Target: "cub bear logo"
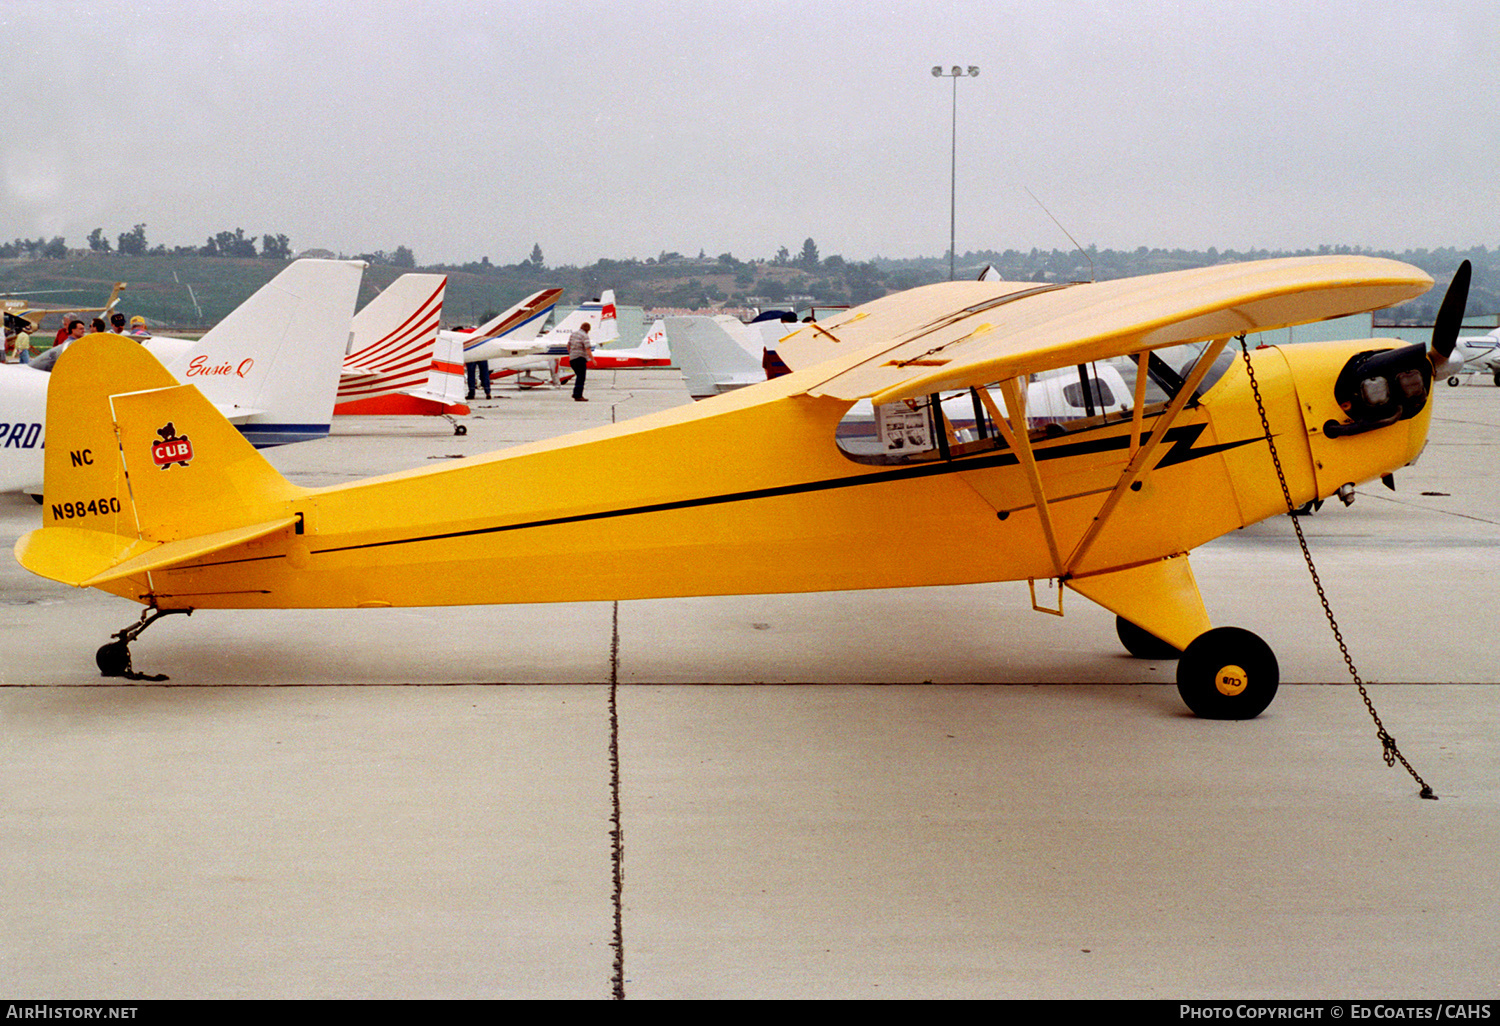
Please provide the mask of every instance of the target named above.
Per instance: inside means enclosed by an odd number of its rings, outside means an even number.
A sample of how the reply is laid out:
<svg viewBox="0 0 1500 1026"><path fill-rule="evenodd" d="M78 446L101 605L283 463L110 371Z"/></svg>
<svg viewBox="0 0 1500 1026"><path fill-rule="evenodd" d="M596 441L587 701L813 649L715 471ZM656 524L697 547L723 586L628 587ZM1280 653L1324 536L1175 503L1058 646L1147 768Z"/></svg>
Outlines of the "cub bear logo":
<svg viewBox="0 0 1500 1026"><path fill-rule="evenodd" d="M161 439L153 443L151 447L153 462L160 468L164 470L175 464L186 468L194 455L190 439L185 435L177 436L174 423L169 423L156 431Z"/></svg>

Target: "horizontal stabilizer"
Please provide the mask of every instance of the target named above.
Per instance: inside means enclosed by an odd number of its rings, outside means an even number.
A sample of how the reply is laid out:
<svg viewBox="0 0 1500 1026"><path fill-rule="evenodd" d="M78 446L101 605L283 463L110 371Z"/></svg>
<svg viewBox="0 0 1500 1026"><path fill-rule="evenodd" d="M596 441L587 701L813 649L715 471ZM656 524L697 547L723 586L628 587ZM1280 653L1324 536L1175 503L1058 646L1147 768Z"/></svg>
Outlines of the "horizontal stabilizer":
<svg viewBox="0 0 1500 1026"><path fill-rule="evenodd" d="M31 532L18 543L16 553L19 562L28 570L46 578L79 587L90 587L159 569L215 552L274 533L296 524L299 517L292 516L171 542L160 543L78 528L52 527Z"/></svg>

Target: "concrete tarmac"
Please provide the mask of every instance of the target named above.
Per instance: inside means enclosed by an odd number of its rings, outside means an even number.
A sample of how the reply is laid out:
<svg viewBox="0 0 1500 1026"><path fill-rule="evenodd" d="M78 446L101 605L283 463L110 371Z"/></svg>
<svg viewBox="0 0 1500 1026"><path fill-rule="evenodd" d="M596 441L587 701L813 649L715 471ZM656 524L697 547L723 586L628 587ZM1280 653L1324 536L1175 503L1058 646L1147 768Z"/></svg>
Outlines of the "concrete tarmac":
<svg viewBox="0 0 1500 1026"><path fill-rule="evenodd" d="M165 685L99 679L92 655L139 607L0 566L0 837L0 991L28 998L612 997L617 919L623 938L623 992L628 998L803 997L1495 998L1500 960L1500 673L1489 649L1500 548L1500 388L1439 386L1432 440L1419 465L1303 521L1335 614L1385 725L1442 800L1422 802L1403 770L1387 768L1283 516L1196 550L1192 564L1215 622L1255 629L1278 653L1284 685L1268 712L1245 724L1197 721L1180 705L1172 665L1125 657L1108 614L1070 593L1062 619L1031 612L1025 583L853 593L409 610L205 612L162 620L132 647L137 668L172 675ZM675 371L593 373L588 405L569 402L566 390L497 388L457 438L441 420L340 418L330 439L266 452L294 481L316 486L453 459L687 402ZM8 547L40 519L29 498L0 496L0 540ZM624 885L615 890L611 752L618 753Z"/></svg>

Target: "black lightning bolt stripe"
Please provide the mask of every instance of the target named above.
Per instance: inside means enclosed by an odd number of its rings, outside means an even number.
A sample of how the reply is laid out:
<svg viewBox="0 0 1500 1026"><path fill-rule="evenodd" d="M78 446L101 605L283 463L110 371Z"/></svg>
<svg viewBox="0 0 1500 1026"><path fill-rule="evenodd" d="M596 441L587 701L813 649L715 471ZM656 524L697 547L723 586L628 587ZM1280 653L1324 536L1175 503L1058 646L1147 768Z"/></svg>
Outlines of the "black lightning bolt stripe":
<svg viewBox="0 0 1500 1026"><path fill-rule="evenodd" d="M998 452L960 457L949 461L909 466L892 470L808 482L501 525L312 550L312 555L481 535L647 514L651 513L917 479L1016 465L1019 461L1015 453L1007 449ZM1171 446L1155 467L1174 466L1261 440L1259 436L1195 449L1193 443L1207 427L1204 423L1171 428L1164 439ZM1042 462L1127 449L1130 441L1126 433L1113 436L1052 446L1034 451L1038 462ZM1149 431L1142 435L1143 442L1151 437Z"/></svg>

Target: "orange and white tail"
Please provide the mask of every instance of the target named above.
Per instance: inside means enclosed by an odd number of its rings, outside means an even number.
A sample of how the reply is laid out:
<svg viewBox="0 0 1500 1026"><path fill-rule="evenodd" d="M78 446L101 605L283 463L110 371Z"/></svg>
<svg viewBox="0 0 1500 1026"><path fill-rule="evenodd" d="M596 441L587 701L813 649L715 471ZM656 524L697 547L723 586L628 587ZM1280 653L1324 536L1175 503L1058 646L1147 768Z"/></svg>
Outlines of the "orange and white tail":
<svg viewBox="0 0 1500 1026"><path fill-rule="evenodd" d="M356 315L351 326L350 351L343 364L335 414L354 413L346 405L426 387L431 370L447 276L427 274L406 274L397 280Z"/></svg>
<svg viewBox="0 0 1500 1026"><path fill-rule="evenodd" d="M465 401L466 393L466 379L461 340L443 332L438 338L427 381L423 386L386 399L363 405L390 404L389 409L372 409L367 412L402 413L429 416L464 416L471 412Z"/></svg>

